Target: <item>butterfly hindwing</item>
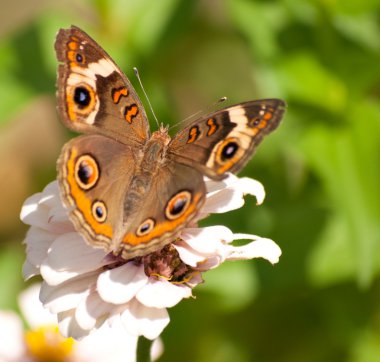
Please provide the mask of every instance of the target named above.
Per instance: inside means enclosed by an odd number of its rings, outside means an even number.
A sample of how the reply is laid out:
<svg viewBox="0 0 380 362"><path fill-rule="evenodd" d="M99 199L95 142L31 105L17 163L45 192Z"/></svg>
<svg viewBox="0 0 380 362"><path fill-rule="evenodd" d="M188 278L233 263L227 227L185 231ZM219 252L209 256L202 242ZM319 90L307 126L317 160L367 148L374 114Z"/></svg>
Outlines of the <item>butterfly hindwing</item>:
<svg viewBox="0 0 380 362"><path fill-rule="evenodd" d="M64 146L58 160L57 167L62 199L76 228L90 244L102 247L107 250L109 249L115 234L122 226L125 195L135 169L134 157L132 149L109 138L98 135L85 135L73 139Z"/></svg>

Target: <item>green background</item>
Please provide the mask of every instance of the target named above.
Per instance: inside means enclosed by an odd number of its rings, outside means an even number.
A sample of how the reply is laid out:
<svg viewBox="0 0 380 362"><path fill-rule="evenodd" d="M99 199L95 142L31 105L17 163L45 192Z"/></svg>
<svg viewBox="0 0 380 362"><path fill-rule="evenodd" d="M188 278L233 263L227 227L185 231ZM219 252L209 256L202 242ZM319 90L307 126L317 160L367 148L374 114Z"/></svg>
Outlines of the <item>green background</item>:
<svg viewBox="0 0 380 362"><path fill-rule="evenodd" d="M0 2L0 181L2 200L0 204L0 308L17 308L17 293L25 287L20 271L25 254L21 243L26 231L18 216L23 201L55 178L55 161L63 144L72 136L60 123L55 108L55 77L56 63L53 45L57 29L74 24L84 29L104 47L126 73L141 94L132 70L136 65L160 122L174 124L201 109L207 109L220 97L227 96L229 105L250 99L278 97L287 101L288 107L283 123L260 147L256 155L241 174L260 180L266 188L267 198L262 206L256 207L254 198L248 196L244 207L228 214L212 216L206 224L225 224L235 232L245 232L273 238L284 251L279 263L274 267L262 260L228 263L205 275L206 283L193 291L197 299L186 300L170 310L171 322L162 335L165 347L161 361L338 361L363 362L380 361L380 96L380 2L376 0L284 0L280 1L216 0L54 1L13 0Z"/></svg>

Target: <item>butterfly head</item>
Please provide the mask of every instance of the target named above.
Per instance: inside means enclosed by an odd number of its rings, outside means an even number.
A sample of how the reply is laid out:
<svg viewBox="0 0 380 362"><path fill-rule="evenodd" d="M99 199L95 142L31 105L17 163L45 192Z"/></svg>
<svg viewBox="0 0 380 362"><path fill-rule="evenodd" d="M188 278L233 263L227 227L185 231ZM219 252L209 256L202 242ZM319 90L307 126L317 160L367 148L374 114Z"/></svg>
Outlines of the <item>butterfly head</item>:
<svg viewBox="0 0 380 362"><path fill-rule="evenodd" d="M148 143L150 142L159 143L163 145L161 146L167 146L169 143L171 139L171 138L168 133L169 127L170 126L164 125L161 122L159 129L153 133Z"/></svg>

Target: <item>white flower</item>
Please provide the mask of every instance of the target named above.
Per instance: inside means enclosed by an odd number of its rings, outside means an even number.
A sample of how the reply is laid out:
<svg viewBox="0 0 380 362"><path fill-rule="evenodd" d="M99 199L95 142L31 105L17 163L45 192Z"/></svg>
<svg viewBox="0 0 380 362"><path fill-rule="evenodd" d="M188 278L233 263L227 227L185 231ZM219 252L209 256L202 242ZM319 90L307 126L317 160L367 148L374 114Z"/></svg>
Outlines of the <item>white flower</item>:
<svg viewBox="0 0 380 362"><path fill-rule="evenodd" d="M60 200L57 182L52 182L40 193L34 195L25 201L21 213L21 218L24 223L31 225L25 239L27 257L23 270L25 279L40 274L44 280L41 291L40 298L46 308L58 315L60 331L65 336L71 336L77 339L87 335L105 324L113 328L122 325L127 332L135 336L143 336L149 339L156 339L169 322L167 308L173 307L183 299L191 297L193 288L202 281L202 273L228 260L248 259L262 257L273 263L277 263L282 250L271 240L247 234L235 234L225 226L199 227L194 224L182 231L180 237L160 250L143 257L138 257L126 261L88 245L74 229ZM257 181L247 178L239 178L230 174L225 180L217 182L206 179L207 193L206 202L198 219L206 217L210 213L221 213L240 208L244 203L244 194L256 195L258 205L263 201L265 194L263 186ZM251 241L243 246L233 246L232 242L238 239L243 239Z"/></svg>
<svg viewBox="0 0 380 362"><path fill-rule="evenodd" d="M39 299L40 284L34 284L19 295L20 309L30 329L24 332L21 318L13 311L0 311L0 362L60 361L75 362L132 362L136 360L137 337L128 334L121 325L116 325L111 328L105 324L97 331L79 341L75 341L71 338L65 338L59 335L56 316L45 309ZM157 359L162 352L163 347L160 341L156 340L153 344L151 351L151 359Z"/></svg>

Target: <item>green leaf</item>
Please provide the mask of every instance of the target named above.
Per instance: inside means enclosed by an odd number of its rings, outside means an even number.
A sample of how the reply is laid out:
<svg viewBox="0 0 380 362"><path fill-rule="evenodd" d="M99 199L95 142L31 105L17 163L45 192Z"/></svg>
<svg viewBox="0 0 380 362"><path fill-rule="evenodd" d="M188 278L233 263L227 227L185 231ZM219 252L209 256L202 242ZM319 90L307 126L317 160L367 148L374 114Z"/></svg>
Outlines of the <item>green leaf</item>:
<svg viewBox="0 0 380 362"><path fill-rule="evenodd" d="M0 80L1 78L0 87L0 125L5 123L15 114L23 108L31 99L33 95L33 91L20 79L15 76L15 65L19 62L10 42L2 42L0 45Z"/></svg>
<svg viewBox="0 0 380 362"><path fill-rule="evenodd" d="M17 309L17 297L18 293L23 286L23 282L22 278L21 273L23 258L22 253L19 252L19 249L13 247L3 248L0 251L0 283L1 287L0 300L0 309Z"/></svg>
<svg viewBox="0 0 380 362"><path fill-rule="evenodd" d="M357 337L353 339L354 343L352 344L351 351L351 357L347 360L350 362L378 362L380 358L380 336L378 330L360 330L360 333L357 333Z"/></svg>
<svg viewBox="0 0 380 362"><path fill-rule="evenodd" d="M205 292L209 292L215 295L218 302L218 308L229 311L242 309L248 305L256 297L258 290L258 280L252 265L248 262L243 262L228 262L219 267L204 274L205 284L199 288Z"/></svg>
<svg viewBox="0 0 380 362"><path fill-rule="evenodd" d="M340 112L346 107L347 97L347 90L344 83L321 64L317 59L314 54L304 52L293 54L286 57L279 63L276 70L277 76L285 94L288 94L288 97L298 102L313 106L317 106L328 111L335 112Z"/></svg>
<svg viewBox="0 0 380 362"><path fill-rule="evenodd" d="M347 276L350 268L346 264L353 264L352 275L361 287L368 287L375 275L376 271L380 270L380 205L378 201L380 197L378 185L380 184L380 173L375 165L379 163L380 128L378 123L380 119L380 110L365 102L353 106L352 110L348 113L352 119L350 123L340 129L315 128L311 130L305 142L305 149L313 169L320 177L326 191L326 198L325 203L336 216L329 220L318 246L312 253L310 272L314 280L329 282L327 278L337 280L339 275ZM333 272L337 261L343 254L344 262L343 271ZM326 247L327 239L334 238L334 245ZM331 248L341 249L339 253L331 253ZM330 270L333 274L329 276L326 270Z"/></svg>
<svg viewBox="0 0 380 362"><path fill-rule="evenodd" d="M362 45L372 50L379 51L380 49L380 39L378 35L380 32L380 26L376 14L372 13L373 14L367 13L368 14L354 15L340 15L340 14L335 17L334 25L345 35L352 40L357 42Z"/></svg>
<svg viewBox="0 0 380 362"><path fill-rule="evenodd" d="M251 45L254 57L263 60L275 56L279 51L277 36L280 30L287 21L287 13L281 4L276 2L256 2L244 0L230 0L227 3L229 13L237 27L247 38Z"/></svg>

